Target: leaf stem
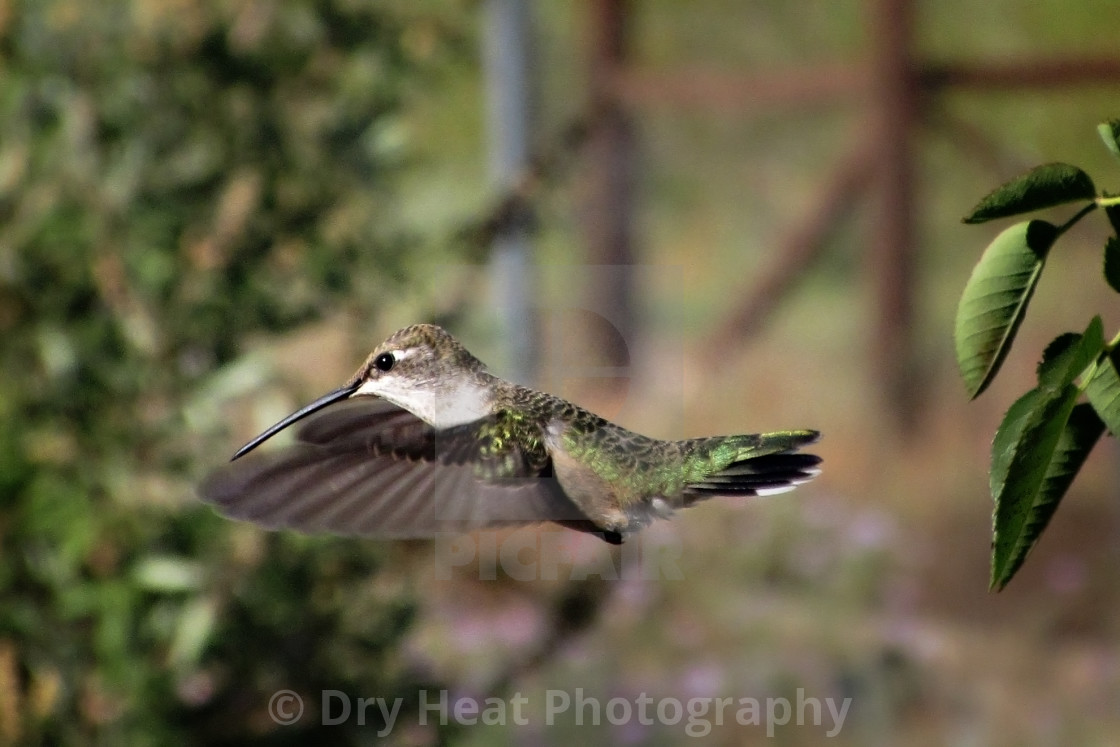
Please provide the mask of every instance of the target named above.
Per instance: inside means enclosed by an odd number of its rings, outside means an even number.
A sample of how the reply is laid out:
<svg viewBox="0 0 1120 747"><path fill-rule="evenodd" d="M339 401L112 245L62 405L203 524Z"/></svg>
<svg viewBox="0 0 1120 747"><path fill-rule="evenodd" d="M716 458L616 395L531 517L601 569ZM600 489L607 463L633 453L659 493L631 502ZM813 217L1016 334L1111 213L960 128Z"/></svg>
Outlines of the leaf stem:
<svg viewBox="0 0 1120 747"><path fill-rule="evenodd" d="M1117 345L1120 345L1120 332L1117 333L1104 347L1102 352L1082 374L1079 378L1080 382L1079 389L1084 392L1090 382L1095 376L1100 365L1111 356Z"/></svg>
<svg viewBox="0 0 1120 747"><path fill-rule="evenodd" d="M1098 202L1101 198L1096 198L1095 202L1090 202L1066 222L1057 228L1059 235L1063 234L1085 216L1094 210L1098 208ZM1112 199L1110 198L1103 198L1104 199Z"/></svg>
<svg viewBox="0 0 1120 747"><path fill-rule="evenodd" d="M1095 204L1101 207L1107 207L1120 205L1120 195L1116 195L1112 196L1100 196L1095 198Z"/></svg>

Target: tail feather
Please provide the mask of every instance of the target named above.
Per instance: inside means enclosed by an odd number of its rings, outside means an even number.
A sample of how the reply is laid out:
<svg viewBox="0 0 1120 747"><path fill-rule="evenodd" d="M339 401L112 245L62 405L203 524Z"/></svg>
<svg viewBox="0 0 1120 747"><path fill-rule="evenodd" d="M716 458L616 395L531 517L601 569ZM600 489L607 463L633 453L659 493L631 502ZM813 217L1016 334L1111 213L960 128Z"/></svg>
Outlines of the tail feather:
<svg viewBox="0 0 1120 747"><path fill-rule="evenodd" d="M719 495L771 495L789 491L819 475L821 459L817 455L798 453L792 450L744 458L723 469L685 487L684 505Z"/></svg>

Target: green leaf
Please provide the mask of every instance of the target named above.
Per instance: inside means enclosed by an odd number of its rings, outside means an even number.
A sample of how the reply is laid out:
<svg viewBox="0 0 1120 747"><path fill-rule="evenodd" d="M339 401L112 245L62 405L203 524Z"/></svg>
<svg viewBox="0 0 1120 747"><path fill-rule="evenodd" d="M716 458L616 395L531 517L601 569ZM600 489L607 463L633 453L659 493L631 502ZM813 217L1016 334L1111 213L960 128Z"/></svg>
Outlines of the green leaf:
<svg viewBox="0 0 1120 747"><path fill-rule="evenodd" d="M1032 390L1016 401L1008 411L993 441L990 480L990 487L994 503L991 588L1001 587L1014 572L1037 536L1031 534L1031 517L1052 457L1078 395L1078 389L1072 385L1059 392L1049 392L1039 389Z"/></svg>
<svg viewBox="0 0 1120 747"><path fill-rule="evenodd" d="M1080 390L1072 384L1057 392L1033 390L1016 402L1008 412L993 445L992 468L992 485L995 504L993 516L993 537L990 589L1003 589L1017 571L1045 528L1076 474L1103 430L1103 423L1088 403L1076 405Z"/></svg>
<svg viewBox="0 0 1120 747"><path fill-rule="evenodd" d="M1070 384L1096 360L1104 348L1103 327L1100 317L1096 316L1090 323L1084 334L1066 333L1054 339L1046 349L1037 371L1039 386L1044 389L1059 390Z"/></svg>
<svg viewBox="0 0 1120 747"><path fill-rule="evenodd" d="M1044 221L1035 220L1014 225L1000 233L986 249L971 275L958 305L954 333L958 366L970 396L975 399L988 385L1006 356L1040 276L1046 256L1058 234L1058 228Z"/></svg>
<svg viewBox="0 0 1120 747"><path fill-rule="evenodd" d="M1096 189L1090 177L1078 167L1062 163L1052 163L1040 166L1002 185L981 200L963 220L966 223L979 223L998 218L1012 216L1079 200L1090 200L1096 197Z"/></svg>
<svg viewBox="0 0 1120 747"><path fill-rule="evenodd" d="M141 559L134 568L133 577L140 587L147 590L167 593L194 590L203 585L205 574L198 563L189 559L171 556L153 555Z"/></svg>
<svg viewBox="0 0 1120 747"><path fill-rule="evenodd" d="M990 492L994 499L1003 492L1011 462L1018 444L1021 439L1023 430L1029 417L1042 397L1042 392L1038 389L1032 389L1018 399L1008 410L993 439L990 474Z"/></svg>
<svg viewBox="0 0 1120 747"><path fill-rule="evenodd" d="M218 612L219 606L213 598L205 596L193 599L179 611L177 623L167 655L168 662L176 669L197 665L206 646L212 637L219 616Z"/></svg>
<svg viewBox="0 0 1120 747"><path fill-rule="evenodd" d="M1098 132L1102 140L1106 146L1116 158L1120 159L1120 119L1113 119L1098 125Z"/></svg>
<svg viewBox="0 0 1120 747"><path fill-rule="evenodd" d="M1106 240L1103 271L1106 280L1111 287L1118 292L1120 292L1120 239L1114 236Z"/></svg>
<svg viewBox="0 0 1120 747"><path fill-rule="evenodd" d="M1120 377L1116 365L1117 352L1101 356L1096 369L1085 385L1085 392L1091 405L1113 435L1120 435Z"/></svg>

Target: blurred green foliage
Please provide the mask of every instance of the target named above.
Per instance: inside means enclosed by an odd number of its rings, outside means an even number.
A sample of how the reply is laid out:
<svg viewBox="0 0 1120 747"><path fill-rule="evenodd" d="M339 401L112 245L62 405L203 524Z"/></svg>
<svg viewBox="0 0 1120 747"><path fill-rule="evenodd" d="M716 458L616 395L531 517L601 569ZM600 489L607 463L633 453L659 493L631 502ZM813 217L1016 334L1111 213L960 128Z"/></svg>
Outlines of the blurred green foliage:
<svg viewBox="0 0 1120 747"><path fill-rule="evenodd" d="M409 156L402 144L401 115L409 96L431 84L452 61L463 62L466 9L457 5L353 0L141 0L86 3L79 0L29 0L0 7L0 413L0 742L124 743L269 740L305 741L312 726L280 729L267 716L267 696L283 687L310 697L324 687L351 691L357 696L418 690L394 648L413 615L407 591L373 598L371 580L383 563L377 545L260 534L218 518L190 497L208 435L183 413L213 388L213 372L233 360L248 334L286 330L356 295L366 298L408 272L403 259L413 243L392 220L391 195Z"/></svg>

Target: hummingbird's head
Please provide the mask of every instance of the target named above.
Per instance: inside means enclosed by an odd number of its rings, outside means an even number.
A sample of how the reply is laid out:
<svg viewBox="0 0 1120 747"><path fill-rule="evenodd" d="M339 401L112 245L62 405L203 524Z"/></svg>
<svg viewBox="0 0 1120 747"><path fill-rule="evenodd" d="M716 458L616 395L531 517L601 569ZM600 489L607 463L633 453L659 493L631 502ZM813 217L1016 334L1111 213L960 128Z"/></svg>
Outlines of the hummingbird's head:
<svg viewBox="0 0 1120 747"><path fill-rule="evenodd" d="M473 356L453 337L440 327L429 324L418 324L399 330L375 348L353 379L360 380L363 385L370 382L370 391L362 392L382 396L382 391L391 391L400 387L438 388L448 381L475 373L483 368L483 364Z"/></svg>
<svg viewBox="0 0 1120 747"><path fill-rule="evenodd" d="M405 328L395 333L373 351L362 366L346 384L326 394L270 427L236 452L233 459L241 457L278 432L321 409L341 400L362 396L379 397L406 410L435 428L448 428L477 420L490 414L493 397L490 375L485 373L483 364L443 329L434 325L420 324Z"/></svg>
<svg viewBox="0 0 1120 747"><path fill-rule="evenodd" d="M407 327L395 333L373 351L351 381L354 389L350 396L377 396L409 411L434 427L445 428L476 420L490 413L491 391L485 380L484 365L442 328L427 323Z"/></svg>

